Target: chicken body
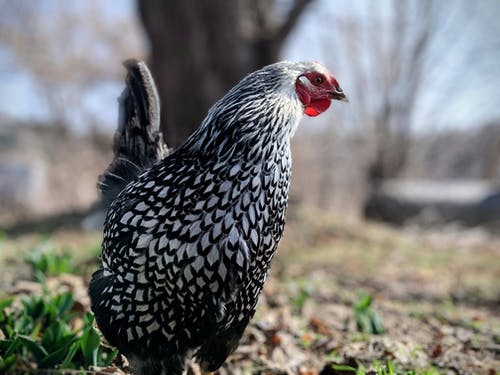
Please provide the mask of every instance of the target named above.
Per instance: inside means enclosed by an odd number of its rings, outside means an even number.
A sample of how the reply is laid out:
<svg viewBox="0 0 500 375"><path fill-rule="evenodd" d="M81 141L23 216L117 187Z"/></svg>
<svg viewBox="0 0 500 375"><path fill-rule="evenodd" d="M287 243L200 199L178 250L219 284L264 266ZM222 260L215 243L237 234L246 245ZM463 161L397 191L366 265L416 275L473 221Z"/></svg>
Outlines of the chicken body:
<svg viewBox="0 0 500 375"><path fill-rule="evenodd" d="M211 109L200 127L185 144L136 178L120 192L109 208L104 229L102 268L94 274L89 289L96 320L105 337L131 360L137 373L182 374L187 357L195 356L205 371L215 371L235 348L253 314L273 257L283 232L291 172L290 140L305 109L293 87L298 76L306 71L325 69L314 63L297 64L282 62L264 68L246 77Z"/></svg>

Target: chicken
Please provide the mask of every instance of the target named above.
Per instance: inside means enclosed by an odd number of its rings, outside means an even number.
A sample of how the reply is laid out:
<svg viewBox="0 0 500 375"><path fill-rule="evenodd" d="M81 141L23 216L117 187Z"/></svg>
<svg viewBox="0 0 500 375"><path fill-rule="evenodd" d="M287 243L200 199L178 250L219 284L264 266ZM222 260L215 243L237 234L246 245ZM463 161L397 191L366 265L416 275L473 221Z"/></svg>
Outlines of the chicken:
<svg viewBox="0 0 500 375"><path fill-rule="evenodd" d="M291 172L290 142L303 113L313 117L325 111L333 100L347 99L334 76L318 63L279 62L249 74L212 107L201 125L183 145L168 155L158 130L159 112L154 84L144 63L132 62L125 65L129 68L128 85L121 99L121 118L115 145L115 160L101 179L105 201L111 202L105 221L102 249L102 267L93 274L89 289L91 304L98 325L107 340L127 356L137 374L182 374L187 359L194 356L204 371L215 371L235 349L254 312L273 257L283 232ZM139 142L132 138L140 132Z"/></svg>

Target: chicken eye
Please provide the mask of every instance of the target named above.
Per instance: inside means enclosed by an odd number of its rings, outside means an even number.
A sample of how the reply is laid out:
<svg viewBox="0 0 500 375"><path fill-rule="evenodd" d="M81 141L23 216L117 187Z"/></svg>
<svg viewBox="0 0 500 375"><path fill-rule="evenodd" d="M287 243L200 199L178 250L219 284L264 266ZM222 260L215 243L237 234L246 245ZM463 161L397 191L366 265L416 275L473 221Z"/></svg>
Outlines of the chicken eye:
<svg viewBox="0 0 500 375"><path fill-rule="evenodd" d="M323 78L320 76L316 76L314 80L314 83L317 85L321 85L323 82Z"/></svg>

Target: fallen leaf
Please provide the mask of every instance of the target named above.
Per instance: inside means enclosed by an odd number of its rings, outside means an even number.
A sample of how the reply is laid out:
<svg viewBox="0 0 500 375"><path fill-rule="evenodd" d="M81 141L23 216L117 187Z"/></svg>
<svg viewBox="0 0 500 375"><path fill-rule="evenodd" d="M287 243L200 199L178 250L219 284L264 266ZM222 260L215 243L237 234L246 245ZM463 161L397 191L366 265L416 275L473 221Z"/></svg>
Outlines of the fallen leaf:
<svg viewBox="0 0 500 375"><path fill-rule="evenodd" d="M312 317L309 322L312 328L318 333L324 335L331 335L332 332L330 328L326 322L318 318L314 317Z"/></svg>
<svg viewBox="0 0 500 375"><path fill-rule="evenodd" d="M306 368L302 367L298 369L297 375L318 375L318 370L314 368Z"/></svg>
<svg viewBox="0 0 500 375"><path fill-rule="evenodd" d="M431 352L431 356L432 358L436 358L440 356L442 354L443 350L443 348L441 344L439 343L437 343L433 348Z"/></svg>

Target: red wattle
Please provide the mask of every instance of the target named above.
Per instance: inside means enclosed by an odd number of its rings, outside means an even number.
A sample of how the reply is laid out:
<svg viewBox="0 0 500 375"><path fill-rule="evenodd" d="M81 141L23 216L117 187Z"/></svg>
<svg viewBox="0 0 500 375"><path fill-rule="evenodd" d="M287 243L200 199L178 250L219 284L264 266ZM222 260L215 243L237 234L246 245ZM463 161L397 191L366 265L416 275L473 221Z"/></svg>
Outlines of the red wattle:
<svg viewBox="0 0 500 375"><path fill-rule="evenodd" d="M304 111L305 114L309 116L314 117L320 114L328 109L331 103L331 99L320 99L318 100L312 100L306 107Z"/></svg>
<svg viewBox="0 0 500 375"><path fill-rule="evenodd" d="M314 107L309 106L305 108L304 113L307 115L311 117L314 117L320 114Z"/></svg>

